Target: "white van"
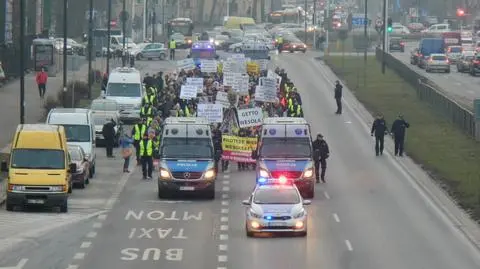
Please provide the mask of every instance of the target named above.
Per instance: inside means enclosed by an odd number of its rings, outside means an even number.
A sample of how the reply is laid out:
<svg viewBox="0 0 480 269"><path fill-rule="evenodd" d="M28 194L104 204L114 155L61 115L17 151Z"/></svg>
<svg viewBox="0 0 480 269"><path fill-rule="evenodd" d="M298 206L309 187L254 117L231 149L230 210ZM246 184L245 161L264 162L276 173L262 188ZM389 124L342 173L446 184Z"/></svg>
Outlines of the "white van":
<svg viewBox="0 0 480 269"><path fill-rule="evenodd" d="M90 174L92 177L95 173L96 155L95 150L96 146L95 129L95 125L92 112L88 109L72 108L55 108L49 111L47 118L46 123L53 125L60 125L64 126L68 145L78 145L83 149L91 165L90 170Z"/></svg>
<svg viewBox="0 0 480 269"><path fill-rule="evenodd" d="M117 67L110 74L104 96L105 99L116 101L119 106L120 112L120 120L125 121L134 121L140 119L140 112L142 100L144 93L144 89L140 72L137 69L128 67Z"/></svg>

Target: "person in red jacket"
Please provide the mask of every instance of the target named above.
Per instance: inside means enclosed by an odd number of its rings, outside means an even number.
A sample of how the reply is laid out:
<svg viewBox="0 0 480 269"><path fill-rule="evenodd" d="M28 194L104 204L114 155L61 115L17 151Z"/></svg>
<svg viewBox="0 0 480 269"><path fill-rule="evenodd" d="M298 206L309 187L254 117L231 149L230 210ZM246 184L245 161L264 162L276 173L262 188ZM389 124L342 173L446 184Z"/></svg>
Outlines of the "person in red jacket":
<svg viewBox="0 0 480 269"><path fill-rule="evenodd" d="M44 97L46 90L46 85L48 77L48 75L46 71L45 73L45 68L42 68L42 70L36 74L36 82L38 86L39 94L41 98L45 98Z"/></svg>

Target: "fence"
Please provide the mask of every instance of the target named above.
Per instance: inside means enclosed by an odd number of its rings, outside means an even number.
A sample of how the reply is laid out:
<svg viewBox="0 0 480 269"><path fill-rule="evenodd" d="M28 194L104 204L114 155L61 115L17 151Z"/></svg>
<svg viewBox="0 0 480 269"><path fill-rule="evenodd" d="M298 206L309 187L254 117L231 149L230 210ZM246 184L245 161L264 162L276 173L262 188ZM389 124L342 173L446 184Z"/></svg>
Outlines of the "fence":
<svg viewBox="0 0 480 269"><path fill-rule="evenodd" d="M444 94L440 87L433 82L411 69L409 66L389 54L385 54L385 61L387 66L398 74L415 88L418 98L423 101L429 104L438 112L445 116L460 129L470 136L476 138L475 119L474 113L467 108L458 103ZM376 59L381 62L383 55L383 51L377 47L376 54Z"/></svg>

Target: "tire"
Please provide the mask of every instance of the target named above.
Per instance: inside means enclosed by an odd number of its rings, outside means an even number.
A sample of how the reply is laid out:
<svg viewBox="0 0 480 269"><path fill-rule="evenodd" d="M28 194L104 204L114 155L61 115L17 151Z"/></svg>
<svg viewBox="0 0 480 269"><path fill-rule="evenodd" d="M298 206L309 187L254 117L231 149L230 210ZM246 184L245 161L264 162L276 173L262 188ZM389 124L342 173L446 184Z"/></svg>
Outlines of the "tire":
<svg viewBox="0 0 480 269"><path fill-rule="evenodd" d="M462 71L458 65L457 66L457 72L462 73Z"/></svg>
<svg viewBox="0 0 480 269"><path fill-rule="evenodd" d="M68 187L68 192L70 195L73 191L73 183L70 183Z"/></svg>
<svg viewBox="0 0 480 269"><path fill-rule="evenodd" d="M160 199L164 199L169 198L170 195L163 189L159 187L158 188L158 198Z"/></svg>
<svg viewBox="0 0 480 269"><path fill-rule="evenodd" d="M428 73L432 72L429 70L431 69L426 68L425 71Z"/></svg>
<svg viewBox="0 0 480 269"><path fill-rule="evenodd" d="M138 59L136 60L143 60L143 55L142 54L138 54L136 58Z"/></svg>
<svg viewBox="0 0 480 269"><path fill-rule="evenodd" d="M164 53L161 53L159 57L159 60L165 60L166 56Z"/></svg>
<svg viewBox="0 0 480 269"><path fill-rule="evenodd" d="M60 206L60 212L63 213L67 213L68 211L68 200L65 200Z"/></svg>
<svg viewBox="0 0 480 269"><path fill-rule="evenodd" d="M96 171L96 165L93 165L91 169L91 172L90 175L92 179L94 175L95 175Z"/></svg>
<svg viewBox="0 0 480 269"><path fill-rule="evenodd" d="M445 71L447 72L445 73L450 73L452 71L449 69Z"/></svg>
<svg viewBox="0 0 480 269"><path fill-rule="evenodd" d="M90 184L90 179L89 181L90 175L86 178L85 183L86 185Z"/></svg>

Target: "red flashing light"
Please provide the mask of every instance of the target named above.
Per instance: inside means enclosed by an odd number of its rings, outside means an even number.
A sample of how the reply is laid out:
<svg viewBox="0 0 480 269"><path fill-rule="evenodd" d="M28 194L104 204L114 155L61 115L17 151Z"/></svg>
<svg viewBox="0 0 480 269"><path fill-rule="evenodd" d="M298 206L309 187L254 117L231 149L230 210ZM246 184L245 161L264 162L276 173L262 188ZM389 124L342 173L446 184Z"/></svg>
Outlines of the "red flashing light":
<svg viewBox="0 0 480 269"><path fill-rule="evenodd" d="M460 8L458 8L456 12L457 16L461 17L465 16L465 10Z"/></svg>

